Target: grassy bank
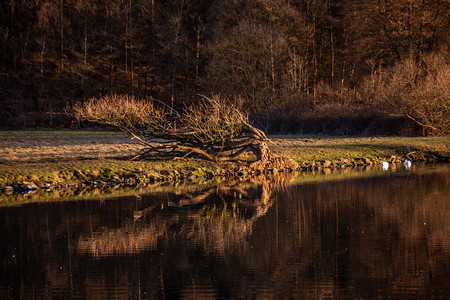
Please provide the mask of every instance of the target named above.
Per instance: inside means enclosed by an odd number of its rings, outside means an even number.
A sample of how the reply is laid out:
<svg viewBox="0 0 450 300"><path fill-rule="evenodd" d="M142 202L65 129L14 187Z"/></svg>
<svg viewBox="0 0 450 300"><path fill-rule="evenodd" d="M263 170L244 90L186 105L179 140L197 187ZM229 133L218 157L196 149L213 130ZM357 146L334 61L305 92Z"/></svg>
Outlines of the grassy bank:
<svg viewBox="0 0 450 300"><path fill-rule="evenodd" d="M271 136L272 148L275 153L285 155L294 159L301 165L305 166L312 163L319 163L325 160L333 162L341 162L346 159L350 164L359 164L362 160L367 159L375 163L384 160L389 159L394 156L399 160L403 160L407 154L416 151L426 151L448 153L450 150L450 139L447 137L353 137L328 136L317 135L313 136L287 135L285 136Z"/></svg>
<svg viewBox="0 0 450 300"><path fill-rule="evenodd" d="M149 182L167 180L177 178L194 178L245 173L245 168L232 164L216 163L193 159L173 160L129 161L139 148L126 136L119 132L109 131L25 130L23 131L0 131L0 189L12 184L27 181L35 182L40 187L59 186L64 187L68 185L94 181L111 182L127 182L132 185L138 182ZM313 169L321 167L332 168L370 164L376 164L385 159L403 160L408 152L418 151L449 152L450 144L449 139L445 137L408 138L402 137L337 137L290 135L288 136L271 136L270 148L277 154L287 156L296 160L303 169Z"/></svg>

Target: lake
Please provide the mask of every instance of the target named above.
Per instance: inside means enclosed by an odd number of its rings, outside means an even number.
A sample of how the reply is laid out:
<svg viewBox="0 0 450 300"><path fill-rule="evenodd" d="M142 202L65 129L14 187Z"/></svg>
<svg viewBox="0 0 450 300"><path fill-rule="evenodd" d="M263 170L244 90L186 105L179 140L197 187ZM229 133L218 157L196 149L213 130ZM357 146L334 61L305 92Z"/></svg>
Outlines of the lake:
<svg viewBox="0 0 450 300"><path fill-rule="evenodd" d="M209 298L232 299L353 299L358 298L445 299L450 293L450 165L427 165L405 170L400 166L395 170L347 170L346 176L339 176L340 171L293 174L268 178L258 177L246 180L234 180L193 190L188 193L170 192L120 197L110 199L44 202L0 208L0 232L2 244L0 251L0 299L39 299L43 298L92 299L175 299Z"/></svg>

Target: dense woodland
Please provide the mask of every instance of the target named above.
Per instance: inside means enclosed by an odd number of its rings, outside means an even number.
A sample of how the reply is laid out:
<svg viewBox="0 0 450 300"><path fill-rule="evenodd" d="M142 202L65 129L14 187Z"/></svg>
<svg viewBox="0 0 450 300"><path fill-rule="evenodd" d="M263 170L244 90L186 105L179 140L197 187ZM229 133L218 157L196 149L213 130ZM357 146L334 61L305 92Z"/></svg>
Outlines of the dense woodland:
<svg viewBox="0 0 450 300"><path fill-rule="evenodd" d="M0 7L0 127L75 126L64 114L64 108L80 101L113 93L133 95L138 98L152 97L177 110L194 101L202 95L221 94L249 113L255 125L270 133L389 134L448 134L450 130L450 58L448 46L450 42L450 2L445 0L203 0L2 0Z"/></svg>

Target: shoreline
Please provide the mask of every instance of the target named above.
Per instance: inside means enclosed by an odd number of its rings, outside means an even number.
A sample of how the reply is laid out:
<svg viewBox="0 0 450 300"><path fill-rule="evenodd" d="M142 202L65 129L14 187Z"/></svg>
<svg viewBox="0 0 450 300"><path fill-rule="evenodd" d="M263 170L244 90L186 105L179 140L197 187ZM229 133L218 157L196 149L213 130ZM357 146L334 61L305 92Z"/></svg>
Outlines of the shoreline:
<svg viewBox="0 0 450 300"><path fill-rule="evenodd" d="M69 180L55 181L50 183L48 179L48 172L53 175L55 171L51 168L44 173L26 178L27 180L20 180L4 186L0 187L0 192L7 195L16 194L24 194L41 189L49 191L59 189L83 188L87 187L126 186L144 186L150 184L161 184L173 182L193 182L197 180L210 180L218 177L220 181L239 177L243 177L265 175L276 175L277 173L302 172L308 172L325 170L352 169L357 168L372 167L380 164L384 161L388 161L391 168L395 169L401 167L403 161L407 157L393 156L389 158L368 158L344 159L332 161L328 160L308 162L302 162L302 166L295 170L269 169L262 172L258 170L251 169L250 163L246 162L220 164L213 166L216 168L200 168L196 170L184 172L179 170L165 171L126 171L120 176L110 172L111 170L107 168L98 170L90 174L84 174L78 170L69 171L65 171L65 175ZM415 158L408 156L414 163L446 163L450 162L450 154L446 153L414 152ZM196 159L189 159L198 162L203 162ZM54 167L58 167L59 163L54 163Z"/></svg>
<svg viewBox="0 0 450 300"><path fill-rule="evenodd" d="M132 161L128 160L139 148L120 132L96 130L26 130L24 131L0 131L0 193L5 194L22 193L40 189L57 189L119 185L136 186L147 184L180 181L190 181L215 178L228 178L259 175L261 171L250 169L250 161L228 163L214 162L191 158L176 160L154 160ZM421 138L399 137L352 137L290 135L286 136L270 136L270 147L274 154L292 158L300 167L294 171L305 172L314 170L351 168L378 165L383 161L390 161L394 166L402 163L407 157L414 162L450 162L450 143L447 137L429 137ZM262 173L275 174L285 170L271 169Z"/></svg>
<svg viewBox="0 0 450 300"><path fill-rule="evenodd" d="M384 170L378 165L350 167L346 168L322 168L302 172L294 171L262 174L258 175L234 176L200 177L188 179L168 180L149 182L97 182L88 182L57 185L19 191L12 191L8 194L0 192L0 207L13 206L19 206L27 204L74 201L102 200L112 200L125 197L135 197L140 200L143 195L155 195L165 193L180 195L194 195L206 190L228 187L245 186L252 184L274 187L274 184L280 187L286 187L292 185L330 182L355 179L390 176L394 174L401 176L407 174L426 174L437 169L448 170L450 163L433 163L417 162L409 170L401 164L392 164L389 170Z"/></svg>

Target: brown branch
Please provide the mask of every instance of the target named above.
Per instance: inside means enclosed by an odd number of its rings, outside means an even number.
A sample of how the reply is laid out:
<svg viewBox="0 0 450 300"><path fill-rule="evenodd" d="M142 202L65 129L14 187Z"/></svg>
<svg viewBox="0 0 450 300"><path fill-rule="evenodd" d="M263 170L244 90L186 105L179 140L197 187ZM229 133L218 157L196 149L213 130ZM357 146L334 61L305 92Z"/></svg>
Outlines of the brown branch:
<svg viewBox="0 0 450 300"><path fill-rule="evenodd" d="M134 97L113 95L97 99L91 99L85 103L74 105L73 115L79 119L114 126L127 133L143 147L140 153L132 158L133 160L150 157L184 158L190 156L197 156L210 161L235 161L242 155L249 152L255 154L258 160L268 160L271 156L270 151L266 145L267 137L263 132L251 125L246 114L237 109L233 104L217 96L210 98L206 97L195 105L185 108L182 114L178 114L171 110L167 112L166 108L156 107L152 101L138 101Z"/></svg>

